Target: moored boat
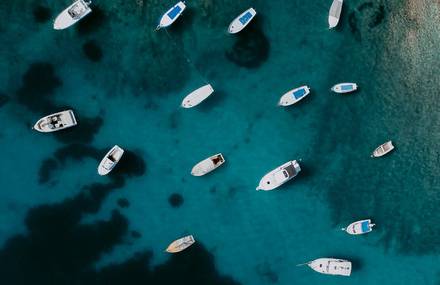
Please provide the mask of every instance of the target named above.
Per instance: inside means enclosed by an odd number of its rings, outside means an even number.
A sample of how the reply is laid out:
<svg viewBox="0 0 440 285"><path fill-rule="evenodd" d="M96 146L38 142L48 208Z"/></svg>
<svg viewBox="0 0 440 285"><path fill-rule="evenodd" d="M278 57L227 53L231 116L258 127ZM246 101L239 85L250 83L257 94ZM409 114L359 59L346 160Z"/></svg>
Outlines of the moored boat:
<svg viewBox="0 0 440 285"><path fill-rule="evenodd" d="M222 154L220 153L219 153L217 154L209 157L201 161L195 165L192 169L191 174L194 176L202 176L214 170L220 166L225 162L225 160Z"/></svg>
<svg viewBox="0 0 440 285"><path fill-rule="evenodd" d="M351 274L352 265L351 262L346 260L333 258L320 258L309 262L305 264L299 264L302 265L307 265L316 272L324 274L333 275L350 276Z"/></svg>
<svg viewBox="0 0 440 285"><path fill-rule="evenodd" d="M341 83L334 85L331 89L333 92L338 93L348 93L356 91L358 88L357 84L355 83Z"/></svg>
<svg viewBox="0 0 440 285"><path fill-rule="evenodd" d="M191 108L198 105L199 104L210 96L214 91L214 90L210 84L207 84L195 90L188 95L184 98L181 104L182 107L187 108Z"/></svg>
<svg viewBox="0 0 440 285"><path fill-rule="evenodd" d="M61 112L55 113L44 117L38 120L35 124L33 128L34 129L40 132L53 132L65 129L77 125L77 122L74 114L72 110L66 110Z"/></svg>
<svg viewBox="0 0 440 285"><path fill-rule="evenodd" d="M339 21L343 3L343 0L333 0L331 7L330 7L328 19L329 29L336 27Z"/></svg>
<svg viewBox="0 0 440 285"><path fill-rule="evenodd" d="M234 34L239 32L245 28L251 21L255 16L257 14L254 8L249 8L249 9L240 14L240 15L231 22L228 28L228 32L231 34Z"/></svg>
<svg viewBox="0 0 440 285"><path fill-rule="evenodd" d="M289 161L273 170L263 176L259 183L259 186L257 186L256 190L260 190L269 191L275 189L293 178L298 174L301 170L299 163L295 160Z"/></svg>
<svg viewBox="0 0 440 285"><path fill-rule="evenodd" d="M177 19L182 13L185 10L186 6L184 1L180 1L172 7L164 14L162 16L156 29L157 30L167 27L174 23Z"/></svg>
<svg viewBox="0 0 440 285"><path fill-rule="evenodd" d="M91 12L93 12L89 6L91 3L91 1L81 0L77 0L59 14L54 21L53 28L56 30L60 30L65 29L73 25Z"/></svg>
<svg viewBox="0 0 440 285"><path fill-rule="evenodd" d="M166 252L172 253L176 253L180 252L184 250L193 244L194 244L195 241L192 235L188 235L188 236L183 237L174 241L167 247Z"/></svg>
<svg viewBox="0 0 440 285"><path fill-rule="evenodd" d="M376 148L373 152L371 156L372 157L380 157L385 155L394 149L394 146L392 142L393 141L389 141L385 143Z"/></svg>
<svg viewBox="0 0 440 285"><path fill-rule="evenodd" d="M373 230L372 228L376 225L373 223L371 223L371 219L364 219L366 220L362 220L354 222L349 225L345 228L343 228L341 229L345 231L349 234L354 235L359 235L368 233L372 231Z"/></svg>
<svg viewBox="0 0 440 285"><path fill-rule="evenodd" d="M307 86L302 86L300 87L299 87L289 91L282 96L279 101L278 105L281 106L287 106L292 105L298 102L310 94L310 88Z"/></svg>
<svg viewBox="0 0 440 285"><path fill-rule="evenodd" d="M124 150L117 145L115 145L103 158L100 163L98 167L98 174L101 175L107 175L110 171L114 170L113 169L120 160L124 152Z"/></svg>

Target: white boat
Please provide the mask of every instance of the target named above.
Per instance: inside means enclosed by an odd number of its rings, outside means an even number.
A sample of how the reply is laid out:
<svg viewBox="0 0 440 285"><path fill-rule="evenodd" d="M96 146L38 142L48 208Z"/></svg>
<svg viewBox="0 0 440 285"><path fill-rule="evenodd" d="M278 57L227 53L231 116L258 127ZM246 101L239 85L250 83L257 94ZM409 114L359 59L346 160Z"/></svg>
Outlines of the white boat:
<svg viewBox="0 0 440 285"><path fill-rule="evenodd" d="M232 21L229 26L228 31L230 34L234 34L239 32L245 28L251 21L255 16L257 14L254 8L249 8L249 9L245 11Z"/></svg>
<svg viewBox="0 0 440 285"><path fill-rule="evenodd" d="M184 250L193 244L194 244L195 241L192 235L191 235L180 238L174 241L167 247L166 252L172 253L176 253L180 252Z"/></svg>
<svg viewBox="0 0 440 285"><path fill-rule="evenodd" d="M124 150L117 145L115 145L104 157L101 161L98 167L98 174L101 175L106 175L114 168L121 158L124 152Z"/></svg>
<svg viewBox="0 0 440 285"><path fill-rule="evenodd" d="M262 190L267 191L272 190L280 186L295 177L301 170L299 163L295 160L289 161L273 170L268 173L260 180L259 185L255 190Z"/></svg>
<svg viewBox="0 0 440 285"><path fill-rule="evenodd" d="M219 153L203 160L196 164L192 169L191 174L194 176L202 176L214 170L220 166L226 161L221 153Z"/></svg>
<svg viewBox="0 0 440 285"><path fill-rule="evenodd" d="M358 87L356 83L340 83L335 85L330 89L334 92L337 93L348 93L356 91Z"/></svg>
<svg viewBox="0 0 440 285"><path fill-rule="evenodd" d="M157 26L156 30L167 27L174 23L177 19L182 13L185 10L186 6L184 2L185 1L180 1L171 8L164 14L162 16L159 21L159 25Z"/></svg>
<svg viewBox="0 0 440 285"><path fill-rule="evenodd" d="M72 110L67 110L61 112L55 113L44 117L38 120L35 124L33 128L34 129L40 132L52 132L62 130L77 125L76 119Z"/></svg>
<svg viewBox="0 0 440 285"><path fill-rule="evenodd" d="M389 141L385 143L376 148L373 152L371 156L372 157L380 157L385 155L394 149L394 144L393 146L392 141Z"/></svg>
<svg viewBox="0 0 440 285"><path fill-rule="evenodd" d="M195 90L188 95L184 98L181 104L182 107L187 108L191 108L199 104L210 96L214 91L214 90L210 84L207 84Z"/></svg>
<svg viewBox="0 0 440 285"><path fill-rule="evenodd" d="M310 88L307 86L302 86L285 93L280 99L278 105L281 106L288 106L294 104L298 102L304 98L309 94L310 94Z"/></svg>
<svg viewBox="0 0 440 285"><path fill-rule="evenodd" d="M336 27L339 21L343 3L343 0L333 0L331 7L330 7L328 19L329 29Z"/></svg>
<svg viewBox="0 0 440 285"><path fill-rule="evenodd" d="M323 274L334 275L350 276L351 272L352 266L351 262L346 260L341 259L329 258L320 258L309 262L305 264L300 264L297 266L303 265L307 265L315 271Z"/></svg>
<svg viewBox="0 0 440 285"><path fill-rule="evenodd" d="M91 1L81 0L77 0L67 8L58 15L54 21L53 28L56 30L60 30L65 29L71 26L83 18L91 12L93 12L89 6L91 3Z"/></svg>
<svg viewBox="0 0 440 285"><path fill-rule="evenodd" d="M376 225L372 223L371 224L371 219L367 219L365 220L357 221L352 223L345 228L343 228L341 229L345 231L349 234L354 235L359 235L368 233L372 231L372 228Z"/></svg>

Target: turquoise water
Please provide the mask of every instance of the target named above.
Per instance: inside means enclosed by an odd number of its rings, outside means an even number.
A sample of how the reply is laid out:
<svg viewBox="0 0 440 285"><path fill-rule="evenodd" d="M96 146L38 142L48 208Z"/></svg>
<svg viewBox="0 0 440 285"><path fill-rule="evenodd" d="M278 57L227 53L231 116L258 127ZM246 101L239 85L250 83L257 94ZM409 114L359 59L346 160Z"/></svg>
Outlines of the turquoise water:
<svg viewBox="0 0 440 285"><path fill-rule="evenodd" d="M173 1L94 1L93 13L70 30L52 31L52 20L68 3L64 1L20 1L0 2L1 19L0 76L0 145L5 149L0 170L0 278L2 284L271 284L438 284L439 232L437 205L440 199L438 143L440 58L439 4L432 1L351 1L345 4L339 28L327 30L327 16L331 1L187 1L188 8L171 29L153 32L159 17ZM290 159L302 159L300 176L277 191L256 193L255 188L263 174ZM57 134L38 134L29 128L38 118L66 107L74 108L79 124L76 128ZM295 265L320 257L335 257L353 260L353 270L351 278L325 276ZM99 160L116 143L128 151L123 161L108 178L95 174ZM193 178L189 173L195 162L221 151L228 162L211 175ZM204 84L205 79L214 86L215 94L201 105L189 110L178 107L184 96ZM240 34L230 37L225 30L232 19L252 4L259 16ZM313 92L298 105L282 109L275 105L281 95L292 88L307 84ZM359 237L348 236L338 229L353 221L371 217L377 225L372 233ZM185 234L193 234L198 244L173 258L162 252L169 242ZM357 82L361 90L350 96L333 95L328 88L341 81ZM397 149L384 159L369 159L371 150L391 138ZM176 200L174 206L168 201L173 194Z"/></svg>

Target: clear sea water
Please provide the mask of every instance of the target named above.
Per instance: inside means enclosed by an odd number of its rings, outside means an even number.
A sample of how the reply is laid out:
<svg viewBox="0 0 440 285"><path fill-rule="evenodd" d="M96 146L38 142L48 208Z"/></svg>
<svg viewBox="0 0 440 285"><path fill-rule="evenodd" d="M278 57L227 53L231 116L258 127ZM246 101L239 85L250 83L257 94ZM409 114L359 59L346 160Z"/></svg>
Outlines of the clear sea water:
<svg viewBox="0 0 440 285"><path fill-rule="evenodd" d="M276 0L272 1L195 0L186 2L188 9L170 29L154 32L158 17L175 2L167 0L94 0L92 13L73 28L54 32L51 21L70 1L40 0L17 0L0 2L0 145L3 149L0 167L0 284L327 284L439 284L440 225L439 133L440 55L440 2L427 0L345 0L341 22L336 30L327 30L327 16L331 1ZM255 188L264 173L291 159L300 159L303 170L296 179L273 192L255 192ZM58 134L40 134L30 129L37 118L69 107L75 111L79 126ZM323 276L297 264L321 257L345 258L354 262L351 278ZM95 171L101 157L116 143L128 152L112 175L100 178ZM221 151L228 162L222 167L206 177L191 177L190 170L197 161ZM181 98L207 81L214 86L215 94L195 109L180 109ZM251 5L259 12L256 18L242 33L232 36L225 32L230 21ZM313 93L297 105L282 109L275 104L288 89L307 84ZM373 233L358 237L348 236L339 228L362 218L372 218L377 225ZM169 242L186 234L193 234L198 243L176 257L162 252ZM357 81L360 91L343 97L328 91L334 83ZM392 138L397 150L383 159L369 159L371 150Z"/></svg>

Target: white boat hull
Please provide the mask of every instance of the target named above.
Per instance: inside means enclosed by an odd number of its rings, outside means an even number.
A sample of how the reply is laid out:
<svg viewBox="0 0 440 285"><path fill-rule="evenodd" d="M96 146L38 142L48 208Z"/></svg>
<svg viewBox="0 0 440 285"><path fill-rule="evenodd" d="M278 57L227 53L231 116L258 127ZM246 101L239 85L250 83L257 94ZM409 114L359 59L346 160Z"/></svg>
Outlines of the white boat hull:
<svg viewBox="0 0 440 285"><path fill-rule="evenodd" d="M228 32L231 34L235 34L239 32L245 28L252 20L256 15L257 14L254 8L249 8L249 9L245 11L232 21L228 28Z"/></svg>
<svg viewBox="0 0 440 285"><path fill-rule="evenodd" d="M278 105L281 106L289 106L294 104L300 101L308 95L310 94L310 88L307 86L303 86L299 87L289 91L282 96L279 101Z"/></svg>
<svg viewBox="0 0 440 285"><path fill-rule="evenodd" d="M159 21L159 25L157 26L156 30L167 27L171 25L178 19L185 9L186 7L184 1L180 1L166 12L161 18Z"/></svg>
<svg viewBox="0 0 440 285"><path fill-rule="evenodd" d="M375 224L373 224L371 223L371 219L367 219L365 220L357 221L352 223L345 228L342 230L344 230L349 234L354 235L358 235L365 234L371 232Z"/></svg>
<svg viewBox="0 0 440 285"><path fill-rule="evenodd" d="M342 94L345 93L350 93L355 91L359 88L358 87L356 83L340 83L335 85L330 89L333 91L333 92Z"/></svg>
<svg viewBox="0 0 440 285"><path fill-rule="evenodd" d="M76 1L58 15L54 21L53 28L56 30L60 30L65 29L73 25L87 15L92 11L89 5L91 3L83 0Z"/></svg>
<svg viewBox="0 0 440 285"><path fill-rule="evenodd" d="M58 131L75 126L77 123L75 116L72 110L67 110L61 112L55 113L44 117L37 121L34 126L33 129L40 132L46 133Z"/></svg>
<svg viewBox="0 0 440 285"><path fill-rule="evenodd" d="M260 181L258 186L257 186L256 190L261 190L268 191L273 190L277 188L295 177L301 170L299 163L295 160L289 161L266 174Z"/></svg>
<svg viewBox="0 0 440 285"><path fill-rule="evenodd" d="M350 276L351 274L352 265L350 261L345 260L341 259L329 258L319 258L308 263L307 265L312 269L315 271L323 274L332 275Z"/></svg>
<svg viewBox="0 0 440 285"><path fill-rule="evenodd" d="M339 21L341 12L342 10L343 0L334 0L332 3L331 7L330 7L328 20L329 28L331 29L337 26Z"/></svg>
<svg viewBox="0 0 440 285"><path fill-rule="evenodd" d="M222 154L220 153L219 153L201 161L195 165L192 169L191 174L194 176L202 176L216 169L223 164L224 164L225 160Z"/></svg>
<svg viewBox="0 0 440 285"><path fill-rule="evenodd" d="M182 108L191 108L196 106L209 97L214 91L214 90L210 84L201 87L192 92L184 98L181 104Z"/></svg>
<svg viewBox="0 0 440 285"><path fill-rule="evenodd" d="M180 238L174 241L167 247L166 252L173 253L177 253L182 251L186 249L196 242L192 235L191 235Z"/></svg>
<svg viewBox="0 0 440 285"><path fill-rule="evenodd" d="M371 156L372 157L381 157L387 154L393 150L394 150L394 146L392 143L392 141L389 141L385 143L376 148L373 152Z"/></svg>
<svg viewBox="0 0 440 285"><path fill-rule="evenodd" d="M111 172L120 160L121 159L123 154L124 154L124 150L117 145L115 145L104 157L101 161L98 167L98 174L102 176L107 174Z"/></svg>

